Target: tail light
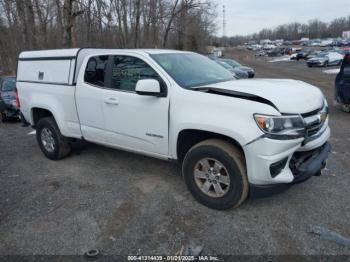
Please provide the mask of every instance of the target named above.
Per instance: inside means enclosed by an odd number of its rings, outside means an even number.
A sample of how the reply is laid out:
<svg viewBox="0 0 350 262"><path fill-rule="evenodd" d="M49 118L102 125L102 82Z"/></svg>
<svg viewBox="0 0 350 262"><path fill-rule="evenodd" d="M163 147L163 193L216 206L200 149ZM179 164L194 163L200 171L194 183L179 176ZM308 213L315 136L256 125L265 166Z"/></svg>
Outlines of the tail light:
<svg viewBox="0 0 350 262"><path fill-rule="evenodd" d="M19 89L15 88L15 97L16 107L20 108L20 103L18 94L18 90Z"/></svg>

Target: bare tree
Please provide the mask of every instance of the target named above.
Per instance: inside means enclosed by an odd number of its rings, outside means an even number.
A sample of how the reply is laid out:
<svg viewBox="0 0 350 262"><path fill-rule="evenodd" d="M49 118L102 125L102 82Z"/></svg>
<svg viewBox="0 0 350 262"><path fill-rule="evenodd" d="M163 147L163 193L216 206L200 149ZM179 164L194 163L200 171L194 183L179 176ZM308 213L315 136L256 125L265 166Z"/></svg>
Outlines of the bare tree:
<svg viewBox="0 0 350 262"><path fill-rule="evenodd" d="M152 48L163 47L202 50L213 32L209 28L215 24L215 17L209 16L207 9L216 9L207 5L212 1L206 0L0 0L0 32L2 36L0 40L0 70L4 67L14 69L19 52L25 50L85 46L124 48L136 48L143 47Z"/></svg>
<svg viewBox="0 0 350 262"><path fill-rule="evenodd" d="M66 47L75 47L77 46L75 33L74 28L75 21L76 17L82 14L84 10L74 11L74 5L76 2L76 0L64 0L63 9L63 23L64 27L63 36L63 46Z"/></svg>

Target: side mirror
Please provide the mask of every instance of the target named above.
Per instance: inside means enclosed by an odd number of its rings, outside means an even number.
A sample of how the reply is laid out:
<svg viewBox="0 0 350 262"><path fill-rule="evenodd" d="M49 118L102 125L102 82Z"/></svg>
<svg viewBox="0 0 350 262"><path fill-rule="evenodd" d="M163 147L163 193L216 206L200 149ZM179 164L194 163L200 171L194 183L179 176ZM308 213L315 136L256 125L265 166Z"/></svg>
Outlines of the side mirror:
<svg viewBox="0 0 350 262"><path fill-rule="evenodd" d="M162 96L161 90L160 89L160 85L158 81L153 79L142 79L137 82L135 90L137 94L141 95L150 96L155 96L159 97Z"/></svg>

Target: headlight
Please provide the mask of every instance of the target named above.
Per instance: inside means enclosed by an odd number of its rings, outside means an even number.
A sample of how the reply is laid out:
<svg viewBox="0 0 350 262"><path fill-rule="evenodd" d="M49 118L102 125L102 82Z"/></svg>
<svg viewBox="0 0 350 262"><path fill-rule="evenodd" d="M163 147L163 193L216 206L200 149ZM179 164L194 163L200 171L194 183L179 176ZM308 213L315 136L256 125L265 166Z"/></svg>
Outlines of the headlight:
<svg viewBox="0 0 350 262"><path fill-rule="evenodd" d="M276 139L293 139L303 137L305 134L305 127L303 119L299 115L283 116L271 116L267 115L255 114L254 117L256 122L258 126L268 137Z"/></svg>

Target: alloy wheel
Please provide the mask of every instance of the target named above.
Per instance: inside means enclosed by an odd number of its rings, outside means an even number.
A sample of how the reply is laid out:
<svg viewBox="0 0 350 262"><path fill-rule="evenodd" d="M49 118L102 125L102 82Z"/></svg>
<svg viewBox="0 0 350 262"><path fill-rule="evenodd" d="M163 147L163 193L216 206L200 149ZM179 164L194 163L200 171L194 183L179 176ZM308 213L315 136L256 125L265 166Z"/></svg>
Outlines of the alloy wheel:
<svg viewBox="0 0 350 262"><path fill-rule="evenodd" d="M41 134L41 140L42 144L47 152L51 153L54 152L55 148L55 141L52 133L50 129L45 127L45 128L42 129Z"/></svg>
<svg viewBox="0 0 350 262"><path fill-rule="evenodd" d="M215 198L222 197L229 191L230 185L230 177L226 168L221 162L215 159L211 158L204 158L196 163L194 170L194 176L196 184L201 191L207 196Z"/></svg>

